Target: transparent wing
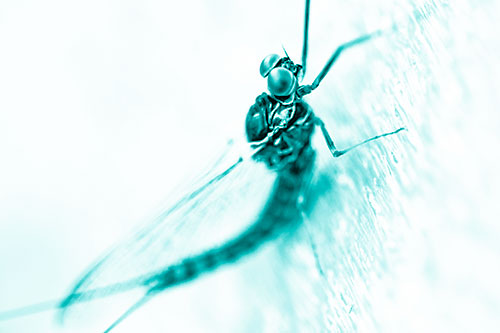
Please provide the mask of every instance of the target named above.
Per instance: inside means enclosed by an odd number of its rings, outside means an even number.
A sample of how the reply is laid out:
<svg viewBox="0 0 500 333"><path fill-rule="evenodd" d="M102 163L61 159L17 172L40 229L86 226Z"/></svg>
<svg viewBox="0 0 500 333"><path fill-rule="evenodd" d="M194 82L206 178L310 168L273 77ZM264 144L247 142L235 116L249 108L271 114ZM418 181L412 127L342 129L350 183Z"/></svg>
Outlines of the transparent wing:
<svg viewBox="0 0 500 333"><path fill-rule="evenodd" d="M237 148L233 148L218 161L215 166L193 185L191 190L182 195L148 223L122 242L114 246L100 259L94 263L76 283L68 296L60 306L65 319L69 313L81 313L81 309L87 309L87 304L73 308L74 304L108 296L140 287L144 277L178 262L184 258L198 254L213 247L220 245L243 231L254 221L269 195L275 176L264 166L249 159L239 160ZM120 310L116 310L113 317L137 301L137 297L142 297L146 289L136 291L136 296L124 302ZM99 309L99 315L104 312Z"/></svg>

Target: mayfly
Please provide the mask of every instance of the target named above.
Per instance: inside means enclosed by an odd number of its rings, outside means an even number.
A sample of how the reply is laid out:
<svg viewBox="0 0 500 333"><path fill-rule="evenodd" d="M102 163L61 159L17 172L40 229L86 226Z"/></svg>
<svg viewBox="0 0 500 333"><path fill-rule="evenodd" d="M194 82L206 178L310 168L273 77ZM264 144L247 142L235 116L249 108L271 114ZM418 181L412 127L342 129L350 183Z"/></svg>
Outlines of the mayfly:
<svg viewBox="0 0 500 333"><path fill-rule="evenodd" d="M284 57L273 53L263 59L260 66L260 74L267 82L268 92L258 96L248 112L245 122L246 135L252 152L247 158L239 157L229 167L213 177L200 187L183 198L163 213L147 228L143 230L130 242L126 242L113 249L91 267L76 283L67 297L58 304L63 317L70 307L76 304L134 289L142 289L141 297L107 327L105 332L109 332L148 300L171 287L185 283L225 265L236 261L256 250L267 241L302 222L306 190L310 181L315 160L315 152L311 145L311 139L315 129L319 129L333 158L337 158L358 147L374 140L400 132L404 128L372 137L347 149L338 149L324 123L303 98L318 88L340 55L348 49L367 42L383 34L379 31L364 35L341 45L335 50L313 82L309 84L301 85L307 66L310 0L306 0L303 44L301 64L295 63L284 50ZM175 233L196 214L197 204L201 202L223 182L236 173L253 159L275 174L275 181L269 196L262 209L251 225L236 236L217 245L168 262L162 260L160 251ZM146 253L158 252L156 262L145 270L138 270L114 277L115 281L107 281L117 262L130 264ZM13 312L3 314L4 318L13 316Z"/></svg>

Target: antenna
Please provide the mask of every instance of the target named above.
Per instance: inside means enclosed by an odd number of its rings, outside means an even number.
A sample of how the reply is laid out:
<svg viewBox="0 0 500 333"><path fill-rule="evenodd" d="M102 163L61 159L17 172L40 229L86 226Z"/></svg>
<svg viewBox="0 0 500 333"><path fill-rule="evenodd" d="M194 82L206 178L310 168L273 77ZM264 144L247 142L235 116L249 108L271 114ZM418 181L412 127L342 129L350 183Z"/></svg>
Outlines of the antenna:
<svg viewBox="0 0 500 333"><path fill-rule="evenodd" d="M286 56L286 57L290 59L290 58L283 44L282 43L282 47L284 52Z"/></svg>

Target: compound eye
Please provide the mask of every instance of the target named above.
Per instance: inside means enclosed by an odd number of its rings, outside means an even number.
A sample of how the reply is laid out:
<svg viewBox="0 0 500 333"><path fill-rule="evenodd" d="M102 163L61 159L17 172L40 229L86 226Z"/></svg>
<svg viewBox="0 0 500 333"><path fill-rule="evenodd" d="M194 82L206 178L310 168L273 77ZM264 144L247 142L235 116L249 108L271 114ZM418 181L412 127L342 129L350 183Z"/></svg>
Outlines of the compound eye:
<svg viewBox="0 0 500 333"><path fill-rule="evenodd" d="M267 56L266 56L261 63L260 68L260 74L265 78L276 65L277 65L281 58L279 55L275 54L271 54Z"/></svg>
<svg viewBox="0 0 500 333"><path fill-rule="evenodd" d="M280 67L272 69L268 76L268 88L272 95L282 97L289 96L293 92L296 87L297 82L295 77L292 72L287 69Z"/></svg>

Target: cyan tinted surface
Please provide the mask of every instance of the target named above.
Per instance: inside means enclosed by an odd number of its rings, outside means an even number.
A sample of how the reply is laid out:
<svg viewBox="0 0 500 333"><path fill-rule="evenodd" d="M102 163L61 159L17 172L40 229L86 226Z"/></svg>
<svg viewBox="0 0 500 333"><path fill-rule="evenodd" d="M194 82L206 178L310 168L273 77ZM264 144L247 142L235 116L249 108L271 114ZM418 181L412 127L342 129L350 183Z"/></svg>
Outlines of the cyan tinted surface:
<svg viewBox="0 0 500 333"><path fill-rule="evenodd" d="M499 319L498 258L496 205L499 181L497 91L499 44L495 35L497 6L494 2L357 2L328 4L312 1L308 83L320 69L336 45L362 34L399 21L400 31L344 55L309 101L326 123L339 148L403 125L410 131L353 152L339 160L331 160L321 140L315 141L320 156L315 185L310 192L319 199L304 227L245 262L187 286L166 293L137 312L116 332L161 331L173 327L177 330L252 331L301 330L362 331L494 331ZM111 244L125 236L136 223L151 215L177 184L187 184L230 137L243 136L243 119L254 98L266 88L257 70L262 57L285 46L290 56L299 59L303 2L237 2L164 5L153 1L142 4L102 3L68 4L63 2L2 4L1 55L0 143L1 151L1 309L61 296L85 266ZM52 312L0 324L1 332L66 330L54 325Z"/></svg>

